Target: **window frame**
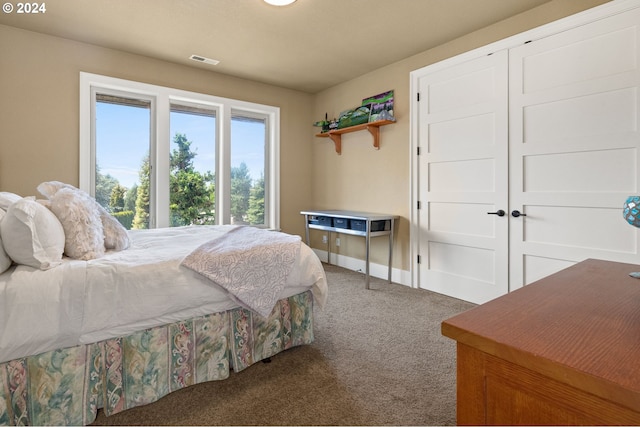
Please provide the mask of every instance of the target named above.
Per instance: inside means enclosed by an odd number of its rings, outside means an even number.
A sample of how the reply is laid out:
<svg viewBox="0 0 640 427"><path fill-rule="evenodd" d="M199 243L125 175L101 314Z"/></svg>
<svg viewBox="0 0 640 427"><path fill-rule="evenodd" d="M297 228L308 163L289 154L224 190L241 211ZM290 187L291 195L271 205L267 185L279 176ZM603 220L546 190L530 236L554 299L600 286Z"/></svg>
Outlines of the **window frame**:
<svg viewBox="0 0 640 427"><path fill-rule="evenodd" d="M280 229L280 164L280 107L249 102L116 78L84 72L80 72L79 173L79 188L93 195L95 186L95 93L113 93L123 97L135 97L151 101L150 140L151 191L150 198L150 228L168 227L170 223L169 194L169 164L171 137L170 132L170 112L171 104L196 105L216 111L216 194L215 207L216 211L215 224L230 224L231 121L232 116L243 115L250 117L264 117L266 126L264 178L265 178L265 228Z"/></svg>

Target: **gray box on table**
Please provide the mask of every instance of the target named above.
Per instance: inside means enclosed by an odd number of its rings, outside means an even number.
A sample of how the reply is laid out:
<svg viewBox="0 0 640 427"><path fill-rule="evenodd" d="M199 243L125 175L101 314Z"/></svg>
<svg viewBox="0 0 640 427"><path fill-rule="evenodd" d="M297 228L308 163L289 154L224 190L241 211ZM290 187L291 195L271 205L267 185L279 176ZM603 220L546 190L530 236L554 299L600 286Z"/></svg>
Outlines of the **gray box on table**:
<svg viewBox="0 0 640 427"><path fill-rule="evenodd" d="M333 218L333 226L336 228L341 228L348 229L350 224L350 220L345 218Z"/></svg>
<svg viewBox="0 0 640 427"><path fill-rule="evenodd" d="M309 217L309 224L331 227L333 226L331 217L323 216L319 216L313 215Z"/></svg>
<svg viewBox="0 0 640 427"><path fill-rule="evenodd" d="M378 220L376 221L371 221L371 232L382 231L390 231L390 220ZM351 220L350 228L353 230L366 232L366 220Z"/></svg>

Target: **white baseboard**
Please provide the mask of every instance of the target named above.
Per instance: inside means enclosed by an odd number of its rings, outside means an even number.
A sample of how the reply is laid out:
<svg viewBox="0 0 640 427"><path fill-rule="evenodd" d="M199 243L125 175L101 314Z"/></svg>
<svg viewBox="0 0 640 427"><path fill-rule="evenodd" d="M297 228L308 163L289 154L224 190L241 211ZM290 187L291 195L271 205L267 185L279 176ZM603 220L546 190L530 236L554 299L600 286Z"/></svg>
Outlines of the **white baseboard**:
<svg viewBox="0 0 640 427"><path fill-rule="evenodd" d="M354 271L358 271L364 273L366 269L366 265L365 260L350 257L338 254L332 253L331 254L330 264L334 265ZM392 268L392 275L391 273L392 282L411 287L411 275L410 271ZM388 269L387 265L370 262L370 276L386 280L388 277ZM312 249L322 262L327 262L327 251L313 248Z"/></svg>

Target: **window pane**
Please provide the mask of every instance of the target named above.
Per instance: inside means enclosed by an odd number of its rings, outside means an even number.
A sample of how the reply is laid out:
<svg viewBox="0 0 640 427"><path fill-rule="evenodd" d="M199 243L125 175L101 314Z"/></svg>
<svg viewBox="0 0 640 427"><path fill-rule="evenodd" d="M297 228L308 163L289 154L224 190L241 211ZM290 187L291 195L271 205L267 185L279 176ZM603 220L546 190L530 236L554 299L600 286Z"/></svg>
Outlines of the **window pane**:
<svg viewBox="0 0 640 427"><path fill-rule="evenodd" d="M96 94L95 144L96 162L94 195L96 200L121 222L127 229L138 228L149 228L149 213L150 175L149 160L151 107L148 101Z"/></svg>
<svg viewBox="0 0 640 427"><path fill-rule="evenodd" d="M232 117L231 124L231 198L230 202L231 222L235 224L265 225L265 178L266 118L258 118L236 114Z"/></svg>
<svg viewBox="0 0 640 427"><path fill-rule="evenodd" d="M170 216L171 226L215 224L215 160L216 122L215 111L200 108L177 105L172 105L170 116L170 132L172 136L170 159Z"/></svg>

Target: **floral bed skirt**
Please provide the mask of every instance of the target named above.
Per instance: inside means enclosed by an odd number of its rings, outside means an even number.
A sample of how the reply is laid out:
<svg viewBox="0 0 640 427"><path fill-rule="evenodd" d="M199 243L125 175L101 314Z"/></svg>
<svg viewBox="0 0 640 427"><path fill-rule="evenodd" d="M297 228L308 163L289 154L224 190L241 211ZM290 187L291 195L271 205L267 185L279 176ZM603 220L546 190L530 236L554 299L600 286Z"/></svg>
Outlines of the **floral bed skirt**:
<svg viewBox="0 0 640 427"><path fill-rule="evenodd" d="M57 350L0 364L0 425L87 425L95 420L98 408L103 408L107 416L134 407L154 402L171 392L194 384L228 378L230 369L238 372L257 362L294 346L313 342L313 296L308 291L279 301L267 319L241 308L187 320L96 343Z"/></svg>

